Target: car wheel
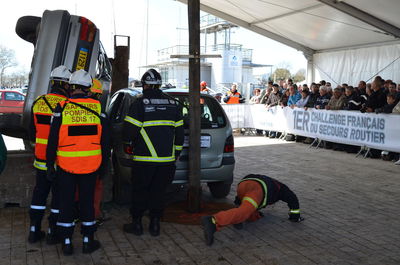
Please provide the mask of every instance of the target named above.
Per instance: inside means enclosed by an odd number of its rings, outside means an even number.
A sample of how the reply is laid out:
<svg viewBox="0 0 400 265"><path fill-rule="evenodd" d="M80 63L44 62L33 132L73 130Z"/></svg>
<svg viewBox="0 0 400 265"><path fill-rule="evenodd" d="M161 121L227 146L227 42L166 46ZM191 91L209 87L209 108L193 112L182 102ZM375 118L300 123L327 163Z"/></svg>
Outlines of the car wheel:
<svg viewBox="0 0 400 265"><path fill-rule="evenodd" d="M41 21L41 17L31 16L25 16L18 19L16 27L16 32L18 36L27 41L30 42L35 45L37 38L38 25L39 25Z"/></svg>
<svg viewBox="0 0 400 265"><path fill-rule="evenodd" d="M227 182L225 181L221 181L219 182L211 182L207 183L208 186L213 197L216 198L224 198L229 194L231 187L232 182L231 181Z"/></svg>

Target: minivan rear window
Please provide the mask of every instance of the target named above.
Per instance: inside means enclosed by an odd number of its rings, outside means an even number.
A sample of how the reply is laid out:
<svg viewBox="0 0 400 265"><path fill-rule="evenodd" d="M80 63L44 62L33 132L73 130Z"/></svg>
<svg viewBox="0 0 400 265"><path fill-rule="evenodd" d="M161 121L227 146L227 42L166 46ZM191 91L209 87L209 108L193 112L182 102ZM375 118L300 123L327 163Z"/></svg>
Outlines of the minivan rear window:
<svg viewBox="0 0 400 265"><path fill-rule="evenodd" d="M214 99L210 97L201 97L200 103L201 113L201 129L215 129L222 128L226 126L226 120L222 108L218 102ZM187 128L189 127L189 118L188 114L189 110L189 100L188 95L180 95L172 94L172 96L181 102L184 106L182 109L183 113L184 127Z"/></svg>

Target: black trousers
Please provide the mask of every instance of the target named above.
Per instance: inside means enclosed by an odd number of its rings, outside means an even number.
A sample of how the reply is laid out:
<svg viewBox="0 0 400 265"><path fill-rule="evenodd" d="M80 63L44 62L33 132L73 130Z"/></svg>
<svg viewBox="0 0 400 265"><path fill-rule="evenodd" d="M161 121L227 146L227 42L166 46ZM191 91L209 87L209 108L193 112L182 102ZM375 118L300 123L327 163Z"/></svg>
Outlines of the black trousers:
<svg viewBox="0 0 400 265"><path fill-rule="evenodd" d="M297 197L295 193L289 189L286 185L281 183L281 186L278 195L278 199L283 201L286 202L290 210L291 209L300 209L299 202Z"/></svg>
<svg viewBox="0 0 400 265"><path fill-rule="evenodd" d="M85 236L92 236L97 228L94 215L94 196L95 184L97 176L97 172L86 174L74 174L66 172L58 167L58 183L60 198L60 212L57 224L61 238L71 238L74 230L75 207L75 194L77 187L79 190L79 218L81 222L81 233Z"/></svg>
<svg viewBox="0 0 400 265"><path fill-rule="evenodd" d="M281 186L278 195L278 199L283 201L286 202L290 210L299 210L300 208L298 199L295 193L289 189L286 185L281 183ZM293 219L296 220L300 217L300 213L294 213L290 212L289 215L289 219Z"/></svg>
<svg viewBox="0 0 400 265"><path fill-rule="evenodd" d="M131 214L133 218L142 216L146 210L149 210L150 217L162 217L164 209L164 196L166 188L172 181L174 177L176 168L175 164L171 164L167 165L136 165L132 167L132 201Z"/></svg>
<svg viewBox="0 0 400 265"><path fill-rule="evenodd" d="M46 174L45 170L36 169L36 184L34 188L32 197L31 206L29 212L31 224L35 226L40 230L41 226L41 222L46 208L47 198L51 189L52 192L51 205L50 214L48 218L49 226L55 226L56 224L59 212L59 197L57 193L57 186L56 181L51 181L47 180Z"/></svg>

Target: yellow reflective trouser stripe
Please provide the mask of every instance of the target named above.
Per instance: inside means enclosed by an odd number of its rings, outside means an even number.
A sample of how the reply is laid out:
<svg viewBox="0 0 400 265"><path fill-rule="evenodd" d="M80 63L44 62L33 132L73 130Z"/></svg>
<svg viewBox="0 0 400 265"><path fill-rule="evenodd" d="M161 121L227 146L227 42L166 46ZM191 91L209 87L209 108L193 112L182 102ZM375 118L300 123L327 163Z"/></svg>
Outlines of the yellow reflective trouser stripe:
<svg viewBox="0 0 400 265"><path fill-rule="evenodd" d="M36 138L36 143L43 144L47 144L48 142L48 140L46 139L40 138Z"/></svg>
<svg viewBox="0 0 400 265"><path fill-rule="evenodd" d="M175 127L178 127L183 125L183 120L178 120L180 121L175 122Z"/></svg>
<svg viewBox="0 0 400 265"><path fill-rule="evenodd" d="M300 209L292 209L291 208L290 213L295 214L300 214Z"/></svg>
<svg viewBox="0 0 400 265"><path fill-rule="evenodd" d="M158 156L156 151L153 145L144 128L143 127L140 131L141 134L151 154L151 156L157 158Z"/></svg>
<svg viewBox="0 0 400 265"><path fill-rule="evenodd" d="M257 209L258 208L258 204L251 198L249 197L245 197L242 199L242 203L244 201L248 201L250 203Z"/></svg>
<svg viewBox="0 0 400 265"><path fill-rule="evenodd" d="M167 157L159 157L141 156L133 156L133 160L135 161L152 162L170 162L175 161L175 156Z"/></svg>
<svg viewBox="0 0 400 265"><path fill-rule="evenodd" d="M261 203L260 208L265 207L267 204L267 195L268 191L266 183L263 183L265 182L261 180L256 178L246 178L239 182L240 185L240 182L248 180L253 180L258 182L263 186L264 194L265 192L264 196L265 194L263 201Z"/></svg>
<svg viewBox="0 0 400 265"><path fill-rule="evenodd" d="M175 149L175 150L180 151L183 149L183 146L177 146L176 144Z"/></svg>
<svg viewBox="0 0 400 265"><path fill-rule="evenodd" d="M139 127L142 127L143 123L129 116L126 116L124 120L130 123Z"/></svg>
<svg viewBox="0 0 400 265"><path fill-rule="evenodd" d="M35 160L33 165L34 165L35 168L42 170L47 170L47 167L45 162L42 162Z"/></svg>
<svg viewBox="0 0 400 265"><path fill-rule="evenodd" d="M170 120L154 120L150 121L147 121L143 122L143 127L154 126L175 126L175 122Z"/></svg>
<svg viewBox="0 0 400 265"><path fill-rule="evenodd" d="M85 157L99 155L101 154L101 149L97 149L99 150L83 151L57 151L57 155L59 156L66 157Z"/></svg>

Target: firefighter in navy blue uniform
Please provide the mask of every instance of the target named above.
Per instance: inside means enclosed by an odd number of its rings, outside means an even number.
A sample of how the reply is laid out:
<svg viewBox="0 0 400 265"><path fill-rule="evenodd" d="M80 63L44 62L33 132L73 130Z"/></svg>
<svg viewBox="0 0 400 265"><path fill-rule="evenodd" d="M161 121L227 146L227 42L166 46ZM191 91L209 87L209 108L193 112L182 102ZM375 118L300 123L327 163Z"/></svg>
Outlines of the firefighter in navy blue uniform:
<svg viewBox="0 0 400 265"><path fill-rule="evenodd" d="M31 204L29 212L30 218L30 230L28 240L31 244L40 240L44 237L44 233L41 229L41 223L46 207L47 198L51 188L52 194L51 207L50 214L48 218L49 224L46 240L47 244L54 244L58 242L56 234L56 222L59 211L58 206L58 199L55 182L47 179L46 173L47 169L46 164L46 150L50 127L50 121L55 108L58 103L67 99L68 95L67 90L69 86L68 82L71 74L65 66L62 65L55 68L50 74L51 92L45 95L39 96L32 105L31 115L30 138L35 144L35 155L34 166L36 169L36 184L33 192Z"/></svg>
<svg viewBox="0 0 400 265"><path fill-rule="evenodd" d="M207 245L211 245L213 242L213 234L221 229L222 227L233 224L238 229L242 229L244 221L255 221L259 219L263 216L259 210L275 203L280 200L286 202L289 208L289 220L293 222L299 222L304 220L300 215L299 201L294 192L289 189L286 185L270 177L263 175L250 174L246 176L239 182L235 202L240 207L224 211L219 212L212 216L203 216L202 221L206 243Z"/></svg>
<svg viewBox="0 0 400 265"><path fill-rule="evenodd" d="M149 227L149 231L152 236L158 236L160 233L160 219L163 214L164 207L163 203L165 190L168 185L172 182L175 174L175 162L181 152L184 139L184 133L181 106L173 99L168 97L159 89L161 85L161 76L156 70L150 69L142 76L143 95L131 104L130 110L124 121L123 136L126 152L132 154L132 204L131 208L132 222L124 225L124 231L128 233L139 235L143 234L142 217L145 211L149 209L150 222Z"/></svg>
<svg viewBox="0 0 400 265"><path fill-rule="evenodd" d="M85 70L79 70L72 74L70 79L71 95L69 99L58 104L53 115L47 149L47 160L48 176L54 175L54 163L57 163L57 175L60 198L60 213L57 223L59 234L62 240L62 248L64 256L73 254L72 238L74 227L74 201L76 189L79 189L79 202L81 229L83 236L82 253L90 253L100 248L100 242L94 239L94 234L96 230L96 224L94 214L94 190L97 176L106 170L109 152L109 133L104 121L105 117L101 112L100 102L87 96L92 83L92 78Z"/></svg>

